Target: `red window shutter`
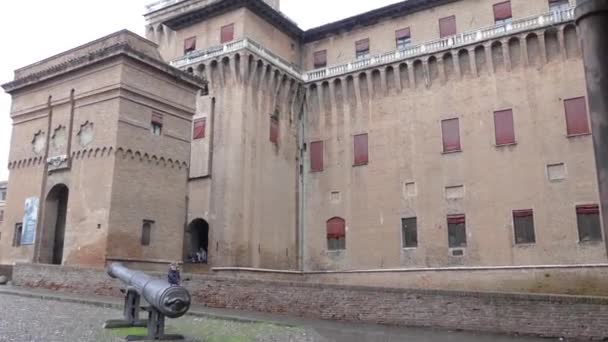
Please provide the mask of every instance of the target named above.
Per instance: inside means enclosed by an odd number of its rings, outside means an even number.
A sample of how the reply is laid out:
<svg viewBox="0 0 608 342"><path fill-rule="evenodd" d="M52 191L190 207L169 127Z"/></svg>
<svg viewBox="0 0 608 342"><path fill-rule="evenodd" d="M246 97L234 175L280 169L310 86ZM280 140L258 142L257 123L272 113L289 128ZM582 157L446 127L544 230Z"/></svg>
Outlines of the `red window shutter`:
<svg viewBox="0 0 608 342"><path fill-rule="evenodd" d="M442 121L442 128L443 144L444 152L460 151L461 149L459 129L459 119L455 118L456 119L451 119Z"/></svg>
<svg viewBox="0 0 608 342"><path fill-rule="evenodd" d="M366 39L360 40L355 43L356 47L356 52L359 53L365 53L369 51L370 49L370 42L368 38Z"/></svg>
<svg viewBox="0 0 608 342"><path fill-rule="evenodd" d="M221 42L222 44L234 40L234 24L230 24L230 25L223 26L221 29Z"/></svg>
<svg viewBox="0 0 608 342"><path fill-rule="evenodd" d="M452 16L443 18L439 19L440 37L442 38L450 36L455 35L457 31L456 28L456 18L455 16Z"/></svg>
<svg viewBox="0 0 608 342"><path fill-rule="evenodd" d="M193 140L202 139L205 137L206 122L206 118L201 118L203 119L198 119L194 121L193 128Z"/></svg>
<svg viewBox="0 0 608 342"><path fill-rule="evenodd" d="M498 111L494 113L495 126L495 131L496 145L504 145L511 144L515 143L514 125L513 118L513 114L511 109L506 110Z"/></svg>
<svg viewBox="0 0 608 342"><path fill-rule="evenodd" d="M321 68L326 67L327 63L327 50L321 50L323 51L318 51L314 53L314 68Z"/></svg>
<svg viewBox="0 0 608 342"><path fill-rule="evenodd" d="M396 37L397 40L402 39L410 38L411 36L411 32L409 27L407 28L401 29L396 31L395 33Z"/></svg>
<svg viewBox="0 0 608 342"><path fill-rule="evenodd" d="M495 22L496 21L503 20L507 19L512 18L512 12L510 0L493 5L494 11Z"/></svg>
<svg viewBox="0 0 608 342"><path fill-rule="evenodd" d="M323 141L318 141L314 142L311 142L310 147L311 169L312 172L319 172L323 171L324 167L324 148Z"/></svg>
<svg viewBox="0 0 608 342"><path fill-rule="evenodd" d="M576 207L577 214L582 215L594 215L599 214L599 205L581 205Z"/></svg>
<svg viewBox="0 0 608 342"><path fill-rule="evenodd" d="M327 238L330 239L336 239L345 238L346 234L345 225L345 221L341 218L333 218L329 220L328 220L326 225L327 231Z"/></svg>
<svg viewBox="0 0 608 342"><path fill-rule="evenodd" d="M531 209L527 210L517 210L513 211L513 217L517 218L532 217L533 215L533 210Z"/></svg>
<svg viewBox="0 0 608 342"><path fill-rule="evenodd" d="M196 37L190 37L184 41L184 51L185 53L189 52L197 50L196 49Z"/></svg>
<svg viewBox="0 0 608 342"><path fill-rule="evenodd" d="M364 165L368 164L368 134L362 134L354 136L354 166Z"/></svg>
<svg viewBox="0 0 608 342"><path fill-rule="evenodd" d="M572 135L585 134L590 133L587 116L587 110L586 101L585 97L578 97L580 98L569 99L564 101L566 116L567 129L567 133L570 137Z"/></svg>
<svg viewBox="0 0 608 342"><path fill-rule="evenodd" d="M163 121L163 118L161 114L153 113L152 115L151 122L154 123L162 125Z"/></svg>
<svg viewBox="0 0 608 342"><path fill-rule="evenodd" d="M276 144L278 143L279 131L279 122L278 118L272 117L271 116L270 123L270 136L269 138L271 142Z"/></svg>
<svg viewBox="0 0 608 342"><path fill-rule="evenodd" d="M464 224L465 222L465 215L463 214L460 214L456 215L448 215L447 218L448 224Z"/></svg>

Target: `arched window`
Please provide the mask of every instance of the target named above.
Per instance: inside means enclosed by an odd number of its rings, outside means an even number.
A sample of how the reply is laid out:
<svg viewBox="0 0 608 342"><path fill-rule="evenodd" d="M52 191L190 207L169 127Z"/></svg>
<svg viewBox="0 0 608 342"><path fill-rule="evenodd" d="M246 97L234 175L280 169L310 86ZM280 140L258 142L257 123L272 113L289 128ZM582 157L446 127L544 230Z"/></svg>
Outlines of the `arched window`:
<svg viewBox="0 0 608 342"><path fill-rule="evenodd" d="M327 236L328 250L333 251L342 250L346 250L346 231L345 220L339 217L335 217L327 221L326 225L327 229Z"/></svg>

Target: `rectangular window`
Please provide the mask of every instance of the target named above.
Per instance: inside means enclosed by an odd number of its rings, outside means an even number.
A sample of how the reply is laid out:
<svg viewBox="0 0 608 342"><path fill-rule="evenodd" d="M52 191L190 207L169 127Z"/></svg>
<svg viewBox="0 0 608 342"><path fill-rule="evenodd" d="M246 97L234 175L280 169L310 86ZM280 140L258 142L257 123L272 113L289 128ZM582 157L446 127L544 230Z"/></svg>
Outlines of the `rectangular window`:
<svg viewBox="0 0 608 342"><path fill-rule="evenodd" d="M206 122L206 118L201 118L203 119L198 119L194 120L193 125L193 140L203 139L205 136Z"/></svg>
<svg viewBox="0 0 608 342"><path fill-rule="evenodd" d="M314 59L314 67L315 69L327 67L327 50L321 50L323 51L319 51L315 52L313 57Z"/></svg>
<svg viewBox="0 0 608 342"><path fill-rule="evenodd" d="M397 49L401 50L406 48L411 45L411 32L409 27L407 28L401 29L396 31L396 45Z"/></svg>
<svg viewBox="0 0 608 342"><path fill-rule="evenodd" d="M15 247L20 247L21 245L21 240L23 227L22 223L16 223L15 225L13 241L12 246Z"/></svg>
<svg viewBox="0 0 608 342"><path fill-rule="evenodd" d="M270 118L270 126L269 139L272 143L277 144L278 144L279 132L279 120L278 118L274 116Z"/></svg>
<svg viewBox="0 0 608 342"><path fill-rule="evenodd" d="M453 152L461 150L460 138L459 129L459 121L458 117L453 119L445 120L442 121L442 130L443 148L444 152Z"/></svg>
<svg viewBox="0 0 608 342"><path fill-rule="evenodd" d="M564 100L564 103L566 115L567 132L568 136L572 136L590 133L587 116L586 97L580 97L578 98L568 99Z"/></svg>
<svg viewBox="0 0 608 342"><path fill-rule="evenodd" d="M221 35L220 40L221 44L223 44L231 41L234 40L234 24L228 24L230 25L223 26L221 29Z"/></svg>
<svg viewBox="0 0 608 342"><path fill-rule="evenodd" d="M196 50L196 37L191 37L185 40L184 41L184 54L187 54Z"/></svg>
<svg viewBox="0 0 608 342"><path fill-rule="evenodd" d="M346 249L346 232L345 221L341 218L336 217L327 221L327 238L328 250L333 251L338 251Z"/></svg>
<svg viewBox="0 0 608 342"><path fill-rule="evenodd" d="M449 16L451 17L447 17L439 19L439 23L440 37L441 38L452 36L456 34L457 33L456 24L456 17L454 16Z"/></svg>
<svg viewBox="0 0 608 342"><path fill-rule="evenodd" d="M402 244L403 248L414 248L418 247L417 228L417 217L409 218L402 219Z"/></svg>
<svg viewBox="0 0 608 342"><path fill-rule="evenodd" d="M150 220L143 220L142 226L141 245L144 246L149 246L151 241L151 232L155 222Z"/></svg>
<svg viewBox="0 0 608 342"><path fill-rule="evenodd" d="M582 205L576 207L578 229L579 235L579 241L583 242L592 241L601 241L602 237L600 219L599 213L600 213L598 205Z"/></svg>
<svg viewBox="0 0 608 342"><path fill-rule="evenodd" d="M310 146L311 171L312 172L319 172L323 171L324 167L324 148L323 141L317 141L312 143L311 141Z"/></svg>
<svg viewBox="0 0 608 342"><path fill-rule="evenodd" d="M364 59L369 57L370 55L370 43L369 38L365 38L367 39L360 40L355 43L356 47L356 59Z"/></svg>
<svg viewBox="0 0 608 342"><path fill-rule="evenodd" d="M497 25L506 24L512 22L512 12L511 3L510 1L506 1L494 5L493 8L494 12L495 24Z"/></svg>
<svg viewBox="0 0 608 342"><path fill-rule="evenodd" d="M514 144L515 142L513 115L512 110L508 108L508 110L496 111L494 114L495 132L496 146Z"/></svg>
<svg viewBox="0 0 608 342"><path fill-rule="evenodd" d="M570 9L570 4L568 0L548 0L550 11L562 11Z"/></svg>
<svg viewBox="0 0 608 342"><path fill-rule="evenodd" d="M151 123L151 130L154 135L159 136L162 134L163 121L163 117L159 114L154 113L152 114Z"/></svg>
<svg viewBox="0 0 608 342"><path fill-rule="evenodd" d="M534 223L533 214L533 210L529 209L530 210L517 210L513 211L513 219L515 239L515 244L532 244L536 242L535 237Z"/></svg>
<svg viewBox="0 0 608 342"><path fill-rule="evenodd" d="M6 193L7 195L6 191L0 191L0 201L5 201L6 199Z"/></svg>
<svg viewBox="0 0 608 342"><path fill-rule="evenodd" d="M368 165L368 134L354 135L354 166Z"/></svg>
<svg viewBox="0 0 608 342"><path fill-rule="evenodd" d="M4 218L4 210L0 210L0 222L3 222Z"/></svg>
<svg viewBox="0 0 608 342"><path fill-rule="evenodd" d="M448 228L449 248L457 248L466 247L467 243L466 231L465 222L465 217L464 213L459 215L448 215L447 220Z"/></svg>

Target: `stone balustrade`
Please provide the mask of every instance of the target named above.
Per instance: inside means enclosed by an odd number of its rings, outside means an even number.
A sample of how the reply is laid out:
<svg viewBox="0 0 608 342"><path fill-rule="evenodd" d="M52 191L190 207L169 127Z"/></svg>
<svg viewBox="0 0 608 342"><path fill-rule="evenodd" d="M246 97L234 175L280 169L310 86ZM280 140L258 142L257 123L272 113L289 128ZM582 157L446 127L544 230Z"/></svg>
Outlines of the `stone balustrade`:
<svg viewBox="0 0 608 342"><path fill-rule="evenodd" d="M486 40L499 38L505 36L567 22L574 20L574 9L570 8L562 11L553 11L540 15L521 19L508 23L463 33L433 41L411 46L404 49L389 52L350 62L304 72L297 66L276 55L260 44L248 38L235 41L219 46L195 51L171 62L172 66L183 69L190 65L198 63L226 54L232 53L242 49L249 49L283 69L293 76L305 82L309 82L342 75L374 66L392 63L439 51L455 49ZM177 0L164 0L169 1L179 1Z"/></svg>

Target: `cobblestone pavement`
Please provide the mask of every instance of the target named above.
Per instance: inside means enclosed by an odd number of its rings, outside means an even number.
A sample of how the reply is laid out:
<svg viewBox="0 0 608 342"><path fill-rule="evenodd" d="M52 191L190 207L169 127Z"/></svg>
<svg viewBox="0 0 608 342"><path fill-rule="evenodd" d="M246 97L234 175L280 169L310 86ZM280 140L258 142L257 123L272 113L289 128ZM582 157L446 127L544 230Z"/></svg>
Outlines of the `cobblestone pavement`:
<svg viewBox="0 0 608 342"><path fill-rule="evenodd" d="M178 332L187 335L190 341L229 342L333 342L355 342L362 341L395 342L399 341L414 342L530 342L547 340L471 334L428 330L385 327L373 325L347 324L343 323L303 321L302 327L288 327L262 323L243 323L224 320L190 317L185 317L168 322L169 332ZM82 304L78 304L0 294L0 342L78 342L82 341L103 342L123 341L126 334L142 332L133 330L105 331L100 327L106 319L118 318L122 315L120 310Z"/></svg>

